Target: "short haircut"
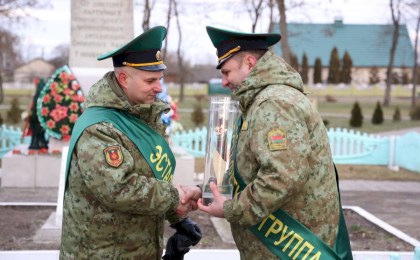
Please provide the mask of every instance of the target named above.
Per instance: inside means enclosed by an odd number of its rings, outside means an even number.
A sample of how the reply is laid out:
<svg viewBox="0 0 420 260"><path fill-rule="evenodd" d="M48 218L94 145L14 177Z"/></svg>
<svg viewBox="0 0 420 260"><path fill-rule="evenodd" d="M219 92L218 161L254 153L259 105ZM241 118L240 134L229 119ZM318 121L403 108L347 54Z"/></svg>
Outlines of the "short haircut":
<svg viewBox="0 0 420 260"><path fill-rule="evenodd" d="M252 55L253 56L258 60L268 51L266 50L246 50L244 51L240 51L232 57L238 61L242 60L245 55L248 54Z"/></svg>

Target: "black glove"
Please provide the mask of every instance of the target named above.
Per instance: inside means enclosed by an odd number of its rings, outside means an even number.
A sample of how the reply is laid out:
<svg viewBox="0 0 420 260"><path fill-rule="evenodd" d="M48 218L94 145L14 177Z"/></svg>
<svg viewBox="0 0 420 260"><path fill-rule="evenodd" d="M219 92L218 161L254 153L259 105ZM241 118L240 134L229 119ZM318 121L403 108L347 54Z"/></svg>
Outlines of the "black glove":
<svg viewBox="0 0 420 260"><path fill-rule="evenodd" d="M167 243L166 248L165 254L162 259L167 260L183 260L185 254L190 251L190 246L194 246L200 241L201 237L201 231L197 223L196 223L189 218L186 218L170 226L176 229L176 233L169 238Z"/></svg>
<svg viewBox="0 0 420 260"><path fill-rule="evenodd" d="M172 228L176 229L177 233L178 233L187 237L191 239L191 245L195 246L201 239L202 235L201 231L198 225L198 224L193 221L188 217L176 223L171 225Z"/></svg>
<svg viewBox="0 0 420 260"><path fill-rule="evenodd" d="M169 238L166 247L165 255L161 259L168 260L182 260L184 259L184 255L189 252L192 243L191 239L184 235L182 235L177 232Z"/></svg>

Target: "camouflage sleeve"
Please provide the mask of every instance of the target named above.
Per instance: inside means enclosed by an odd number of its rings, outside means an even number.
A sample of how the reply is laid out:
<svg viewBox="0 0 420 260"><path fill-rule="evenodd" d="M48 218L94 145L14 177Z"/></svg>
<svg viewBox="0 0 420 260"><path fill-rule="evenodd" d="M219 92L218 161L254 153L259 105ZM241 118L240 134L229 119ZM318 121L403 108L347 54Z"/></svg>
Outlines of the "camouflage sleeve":
<svg viewBox="0 0 420 260"><path fill-rule="evenodd" d="M297 105L292 102L266 100L257 107L249 122L250 136L250 151L247 152L259 166L258 172L253 175L252 181L248 184L244 190L240 192L231 200L225 201L224 208L225 217L229 222L247 226L255 225L270 214L280 208L289 201L295 194L299 193L308 178L309 166L307 159L310 152L308 133L304 118L304 112L299 110ZM273 138L281 137L280 130L285 133L284 138L286 142L286 147L272 145L270 149L270 139ZM242 168L252 166L242 165Z"/></svg>
<svg viewBox="0 0 420 260"><path fill-rule="evenodd" d="M165 218L170 224L173 224L178 222L182 220L183 218L177 215L175 211L176 210L171 210L166 213Z"/></svg>
<svg viewBox="0 0 420 260"><path fill-rule="evenodd" d="M134 169L135 161L139 160L143 160L138 152L137 158L134 157L133 149L137 148L118 130L106 123L102 123L88 127L81 136L76 146L77 158L79 159L78 164L82 176L86 185L98 200L107 206L117 211L127 212L135 214L164 214L169 210L176 210L179 198L178 191L169 183L157 180L144 160L144 167L140 169ZM104 154L104 149L111 146L121 146L123 162L117 167L112 167L106 162Z"/></svg>

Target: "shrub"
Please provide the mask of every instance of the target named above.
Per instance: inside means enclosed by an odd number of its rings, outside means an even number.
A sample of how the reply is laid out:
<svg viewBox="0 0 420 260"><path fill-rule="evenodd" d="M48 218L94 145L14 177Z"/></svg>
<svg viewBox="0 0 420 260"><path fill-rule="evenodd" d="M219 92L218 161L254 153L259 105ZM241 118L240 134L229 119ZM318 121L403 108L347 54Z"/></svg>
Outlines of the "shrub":
<svg viewBox="0 0 420 260"><path fill-rule="evenodd" d="M381 106L379 101L378 101L375 108L372 118L372 124L378 125L383 123L384 120L383 113Z"/></svg>
<svg viewBox="0 0 420 260"><path fill-rule="evenodd" d="M393 121L401 121L401 113L399 108L398 105L395 109L393 116Z"/></svg>
<svg viewBox="0 0 420 260"><path fill-rule="evenodd" d="M21 114L23 111L20 107L19 99L15 98L13 98L11 102L11 106L9 111L7 111L7 121L12 123L13 124L17 124L21 119Z"/></svg>
<svg viewBox="0 0 420 260"><path fill-rule="evenodd" d="M351 127L361 127L363 123L363 117L361 109L358 102L356 101L351 111L351 115L350 122L349 122Z"/></svg>
<svg viewBox="0 0 420 260"><path fill-rule="evenodd" d="M410 114L411 120L420 120L420 105L415 106L417 107L411 109Z"/></svg>
<svg viewBox="0 0 420 260"><path fill-rule="evenodd" d="M202 110L201 102L199 102L195 104L194 109L191 115L191 121L197 126L201 125L204 121L204 117L203 108Z"/></svg>

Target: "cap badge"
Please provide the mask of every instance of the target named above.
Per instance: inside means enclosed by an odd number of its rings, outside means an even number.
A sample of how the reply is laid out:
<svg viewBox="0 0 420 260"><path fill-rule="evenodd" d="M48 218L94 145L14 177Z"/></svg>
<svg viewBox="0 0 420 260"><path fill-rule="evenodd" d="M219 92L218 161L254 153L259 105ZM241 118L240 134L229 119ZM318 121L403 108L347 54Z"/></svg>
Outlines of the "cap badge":
<svg viewBox="0 0 420 260"><path fill-rule="evenodd" d="M156 56L156 60L161 61L162 60L161 57L161 52L159 51L157 51L156 54L155 58Z"/></svg>

